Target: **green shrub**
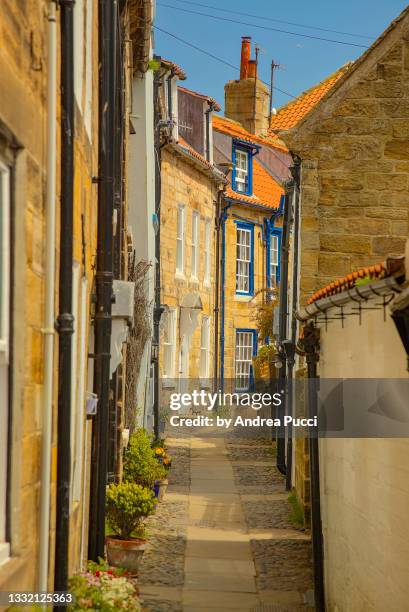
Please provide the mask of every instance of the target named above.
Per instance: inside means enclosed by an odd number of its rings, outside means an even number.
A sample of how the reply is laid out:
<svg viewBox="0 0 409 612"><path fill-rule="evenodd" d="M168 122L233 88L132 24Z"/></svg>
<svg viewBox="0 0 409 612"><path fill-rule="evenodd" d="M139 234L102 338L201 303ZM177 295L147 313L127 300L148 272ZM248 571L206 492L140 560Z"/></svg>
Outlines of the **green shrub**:
<svg viewBox="0 0 409 612"><path fill-rule="evenodd" d="M106 501L106 515L108 523L115 534L121 539L129 539L136 530L141 527L142 519L153 513L155 509L155 500L153 491L131 482L124 482L119 484L112 484L108 487Z"/></svg>
<svg viewBox="0 0 409 612"><path fill-rule="evenodd" d="M152 487L156 480L160 480L166 477L166 471L159 463L155 456L155 451L151 446L151 438L144 429L140 429L131 435L129 442L124 454L124 465L123 476L125 481L133 482L146 487Z"/></svg>

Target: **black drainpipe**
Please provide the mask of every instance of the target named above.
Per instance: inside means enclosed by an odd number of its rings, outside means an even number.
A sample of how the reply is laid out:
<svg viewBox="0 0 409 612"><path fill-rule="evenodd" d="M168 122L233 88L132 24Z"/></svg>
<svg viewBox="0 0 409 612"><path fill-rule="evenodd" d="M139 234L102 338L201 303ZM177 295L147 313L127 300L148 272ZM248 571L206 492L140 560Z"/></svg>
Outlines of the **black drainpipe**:
<svg viewBox="0 0 409 612"><path fill-rule="evenodd" d="M288 415L292 415L293 411L294 384L293 375L295 360L295 349L297 337L297 321L296 314L298 307L298 262L299 254L300 200L299 185L300 187L300 167L301 161L299 157L294 156L293 164L291 171L294 180L295 198L294 202L293 237L293 258L292 281L292 303L290 341L287 345L286 353L287 363L287 406L286 410ZM287 431L286 475L286 489L290 491L292 487L292 461L293 445L292 426L288 426Z"/></svg>
<svg viewBox="0 0 409 612"><path fill-rule="evenodd" d="M59 336L58 408L57 478L56 507L55 568L54 591L66 591L68 578L69 544L71 441L70 437L71 425L71 362L72 356L71 343L74 326L74 319L72 313L73 225L74 146L74 73L73 18L74 0L62 0L61 5L61 167L60 236L59 312L56 325Z"/></svg>
<svg viewBox="0 0 409 612"><path fill-rule="evenodd" d="M98 193L98 231L97 254L95 326L95 353L94 390L98 397L98 405L92 435L91 476L89 546L89 558L95 561L104 555L105 533L105 512L109 426L110 356L112 322L111 315L113 296L113 226L114 190L115 96L116 80L117 0L100 0L99 5L99 156Z"/></svg>
<svg viewBox="0 0 409 612"><path fill-rule="evenodd" d="M309 430L310 491L311 507L311 521L314 581L315 606L316 612L325 612L324 574L323 561L323 542L321 512L320 495L319 445L318 431L312 426ZM299 346L306 359L307 365L308 387L308 414L309 418L317 416L318 410L317 396L319 385L317 366L319 360L320 340L319 329L311 322L304 327L303 337L299 340Z"/></svg>
<svg viewBox="0 0 409 612"><path fill-rule="evenodd" d="M205 112L205 131L206 129L205 140L206 145L205 152L205 158L209 163L210 161L211 152L210 145L210 115L214 108L212 104L210 104L208 109Z"/></svg>
<svg viewBox="0 0 409 612"><path fill-rule="evenodd" d="M281 274L279 292L279 345L282 347L287 335L288 303L288 279L289 257L289 245L290 229L292 218L292 203L294 186L294 182L291 178L286 185L286 189L284 209L283 229L281 251ZM278 469L282 474L286 475L285 452L285 429L282 425L278 430L277 443L277 453L276 464ZM279 389L285 389L287 360L284 351L280 350L280 357L282 364L279 370L278 381ZM279 408L280 417L282 421L285 413L286 402L285 400Z"/></svg>
<svg viewBox="0 0 409 612"><path fill-rule="evenodd" d="M161 75L160 71L156 71L154 79L154 140L155 162L155 211L157 218L157 228L155 236L155 274L153 324L153 346L155 350L152 360L154 368L154 399L153 406L154 428L154 435L155 439L159 439L160 430L159 429L159 391L160 387L159 382L159 351L160 329L160 321L163 309L161 305L161 289L160 250L161 246L160 237L160 215L161 193L161 142L160 119L161 121L159 94L159 89L162 85ZM170 118L171 108L170 77L167 80L168 110Z"/></svg>

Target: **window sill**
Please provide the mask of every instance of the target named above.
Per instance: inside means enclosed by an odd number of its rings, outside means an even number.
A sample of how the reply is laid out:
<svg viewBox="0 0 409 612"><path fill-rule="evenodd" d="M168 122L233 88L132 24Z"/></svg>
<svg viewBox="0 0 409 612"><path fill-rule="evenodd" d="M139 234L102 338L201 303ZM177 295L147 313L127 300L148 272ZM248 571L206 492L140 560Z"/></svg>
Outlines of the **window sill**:
<svg viewBox="0 0 409 612"><path fill-rule="evenodd" d="M179 271L176 271L175 275L175 279L181 281L186 281L186 277L184 273Z"/></svg>
<svg viewBox="0 0 409 612"><path fill-rule="evenodd" d="M176 388L176 383L175 379L170 379L172 378L166 379L168 378L162 378L162 388Z"/></svg>
<svg viewBox="0 0 409 612"><path fill-rule="evenodd" d="M210 379L208 378L200 378L199 381L199 385L201 389L208 389L212 387L212 383Z"/></svg>
<svg viewBox="0 0 409 612"><path fill-rule="evenodd" d="M2 542L4 543L0 543L0 568L5 563L10 560L10 544L6 542Z"/></svg>
<svg viewBox="0 0 409 612"><path fill-rule="evenodd" d="M199 281L198 277L194 276L191 276L189 280L189 284L197 286L199 285Z"/></svg>
<svg viewBox="0 0 409 612"><path fill-rule="evenodd" d="M235 294L234 299L235 301L240 302L251 302L254 296L249 294L250 295L240 294Z"/></svg>
<svg viewBox="0 0 409 612"><path fill-rule="evenodd" d="M239 190L233 187L232 188L232 189L236 194L249 197L254 197L254 194L250 192L242 191Z"/></svg>
<svg viewBox="0 0 409 612"><path fill-rule="evenodd" d="M205 280L203 283L204 288L209 289L211 288L211 284L209 280Z"/></svg>

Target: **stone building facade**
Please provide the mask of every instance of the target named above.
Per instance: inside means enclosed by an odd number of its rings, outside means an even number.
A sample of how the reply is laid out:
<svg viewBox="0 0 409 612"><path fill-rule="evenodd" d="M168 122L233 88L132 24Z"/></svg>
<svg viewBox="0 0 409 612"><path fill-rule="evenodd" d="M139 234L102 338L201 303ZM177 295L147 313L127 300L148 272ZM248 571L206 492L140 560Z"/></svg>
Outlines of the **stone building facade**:
<svg viewBox="0 0 409 612"><path fill-rule="evenodd" d="M3 42L0 54L0 72L5 86L0 95L1 154L3 184L7 173L10 199L1 201L2 220L9 210L10 234L2 237L2 249L8 249L11 304L9 314L8 402L3 395L0 402L2 415L9 423L9 438L3 442L10 468L1 496L1 515L4 528L0 536L0 585L2 590L36 590L38 586L40 499L42 494L41 467L44 419L43 405L44 357L46 196L47 180L47 76L48 72L47 19L50 3L45 1L24 4L5 1L0 6L0 20ZM97 86L97 3L90 0L77 3L75 18L78 46L75 52L76 67L74 77L76 109L75 113L74 256L74 307L77 317L74 341L78 359L73 365L74 388L85 389L86 363L80 361L80 353L88 350L89 310L97 229L96 224L96 192L91 180L97 166L97 97L94 93ZM85 415L81 398L75 396L72 403L73 437L71 532L71 568L79 567L81 556L82 525L85 520L86 506L82 494L83 480L86 476L83 469ZM55 510L56 454L57 358L55 360L51 488L51 514L49 544L50 585L52 584ZM59 181L57 175L57 233L58 237ZM56 274L55 303L58 308L58 274ZM8 306L2 289L2 309ZM59 147L58 143L56 164L59 175ZM56 335L53 354L58 355ZM57 237L56 256L58 262L59 246ZM59 116L58 112L57 137L59 133Z"/></svg>
<svg viewBox="0 0 409 612"><path fill-rule="evenodd" d="M335 278L380 261L387 255L402 253L408 232L408 170L407 126L409 121L407 78L408 80L408 39L409 17L406 9L358 60L348 67L317 105L293 128L278 132L293 154L299 155L302 161L301 198L301 263L300 282L301 300Z"/></svg>
<svg viewBox="0 0 409 612"><path fill-rule="evenodd" d="M256 322L259 306L277 298L281 266L280 253L282 236L284 179L288 171L289 155L283 147L271 146L269 141L248 132L238 122L222 117L214 117L214 160L221 166L231 165L232 169L227 175L229 182L224 194L220 220L221 230L220 247L220 382L227 391L246 390L252 387L254 372L252 360L258 354L258 348L273 338L260 338ZM248 156L248 169L250 188L244 191L236 178L238 172L237 151Z"/></svg>
<svg viewBox="0 0 409 612"><path fill-rule="evenodd" d="M0 91L0 321L0 537L0 590L39 590L42 570L51 591L53 586L56 515L58 382L66 373L58 369L58 336L52 325L46 328L46 316L47 228L51 226L46 203L51 178L46 172L50 143L47 134L49 99L47 91L51 52L49 29L55 27L55 68L56 120L53 126L56 135L55 178L55 218L54 320L57 316L59 295L60 229L61 134L60 62L61 58L61 12L54 3L45 0L22 2L3 1L0 7L0 30L3 43L0 52L0 76L6 86ZM86 401L93 389L93 339L92 311L98 231L98 151L100 128L98 124L99 21L97 0L77 0L73 9L74 54L73 69L74 101L73 263L72 314L75 322L72 343L71 390L71 459L69 547L69 573L77 571L88 557L88 529L92 420L86 419ZM130 46L124 42L141 36L140 2L122 3L120 16L123 108L119 128L122 132L120 161L125 167L130 106ZM117 221L115 278L126 279L127 245L127 175L121 174ZM45 335L52 335L54 344L51 409L52 418L51 451L46 445ZM50 456L50 492L42 468L44 456ZM123 405L123 389L118 397L118 406ZM50 512L49 520L43 520L46 506ZM137 59L141 59L142 44Z"/></svg>
<svg viewBox="0 0 409 612"><path fill-rule="evenodd" d="M161 320L159 361L160 371L161 405L166 406L168 393L190 387L212 389L214 370L215 249L215 219L219 199L225 185L225 176L213 163L213 152L211 148L213 111L220 108L214 100L204 95L176 86L179 78L185 79L184 71L170 62L162 59L163 81L160 96L164 119L173 119L169 131L163 135L165 140L161 155L160 246L161 304L164 309Z"/></svg>
<svg viewBox="0 0 409 612"><path fill-rule="evenodd" d="M163 342L161 342L162 385L166 388L176 384L175 379L194 379L207 387L210 386L213 375L213 342L215 234L214 220L218 191L217 182L206 176L199 164L189 159L188 153L176 151L171 147L163 152L162 163L161 232L161 244L162 302L166 307L162 323ZM177 263L178 240L183 253L182 268ZM178 239L178 224L180 235Z"/></svg>

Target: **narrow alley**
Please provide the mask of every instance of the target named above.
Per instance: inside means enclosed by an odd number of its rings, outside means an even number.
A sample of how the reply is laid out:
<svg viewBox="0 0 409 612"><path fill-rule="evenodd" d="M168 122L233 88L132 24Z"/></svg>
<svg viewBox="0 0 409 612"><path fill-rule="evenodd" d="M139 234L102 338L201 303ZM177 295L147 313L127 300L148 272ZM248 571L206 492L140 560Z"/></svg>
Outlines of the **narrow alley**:
<svg viewBox="0 0 409 612"><path fill-rule="evenodd" d="M312 592L311 545L307 534L291 522L291 508L282 478L275 466L274 448L268 440L240 438L236 435L221 435L197 429L168 439L167 444L174 459L165 500L159 506L155 515L148 520L150 544L145 554L139 580L142 597L147 610L154 612L170 612L204 610L311 610Z"/></svg>

